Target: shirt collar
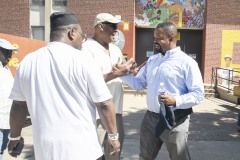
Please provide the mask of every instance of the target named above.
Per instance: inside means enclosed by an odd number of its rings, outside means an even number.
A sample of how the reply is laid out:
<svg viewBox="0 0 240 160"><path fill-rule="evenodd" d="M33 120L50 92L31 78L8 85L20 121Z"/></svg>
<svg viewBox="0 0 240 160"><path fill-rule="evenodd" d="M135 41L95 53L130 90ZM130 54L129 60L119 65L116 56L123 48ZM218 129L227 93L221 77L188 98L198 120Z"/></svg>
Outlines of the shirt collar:
<svg viewBox="0 0 240 160"><path fill-rule="evenodd" d="M177 47L167 51L165 54L164 58L169 58L174 56L176 52L181 51L181 48L179 46Z"/></svg>
<svg viewBox="0 0 240 160"><path fill-rule="evenodd" d="M97 44L97 46L106 52L110 49L106 50L99 42L92 38L91 40ZM112 43L109 43L109 49L111 44Z"/></svg>

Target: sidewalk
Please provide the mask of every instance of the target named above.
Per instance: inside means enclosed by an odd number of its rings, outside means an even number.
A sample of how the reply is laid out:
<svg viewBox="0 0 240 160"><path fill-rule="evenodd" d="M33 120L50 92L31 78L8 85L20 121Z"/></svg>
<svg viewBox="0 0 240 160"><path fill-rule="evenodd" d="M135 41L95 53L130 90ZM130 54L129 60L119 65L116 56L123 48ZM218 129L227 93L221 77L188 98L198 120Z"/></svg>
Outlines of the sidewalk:
<svg viewBox="0 0 240 160"><path fill-rule="evenodd" d="M189 143L189 148L192 160L240 160L240 155L239 153L240 149L240 134L236 130L237 116L240 106L236 107L236 105L219 99L213 98L205 99L200 105L193 107L194 113L191 117L190 124ZM123 147L122 156L122 160L138 160L139 146L139 130L142 118L146 110L146 99L145 95L125 94L124 99L124 113L125 139ZM23 134L22 134L25 139L25 147L21 156L17 158L19 160L34 160L33 152L31 126L30 126L23 129ZM157 160L170 160L167 151L164 145L158 155ZM5 152L4 156L4 160L15 160L16 158L12 158Z"/></svg>
<svg viewBox="0 0 240 160"><path fill-rule="evenodd" d="M193 107L194 112L191 116L190 122L189 137L188 139L189 149L192 160L240 160L240 155L239 153L240 149L240 134L236 130L237 116L240 106L236 107L236 105L219 99L213 98L206 99L199 105ZM125 95L124 104L124 116L125 134L125 139L123 149L122 156L124 160L135 160L139 159L138 155L139 151L139 130L141 121L145 112L146 106L145 96L137 95ZM158 155L157 160L170 160L168 153L164 145Z"/></svg>

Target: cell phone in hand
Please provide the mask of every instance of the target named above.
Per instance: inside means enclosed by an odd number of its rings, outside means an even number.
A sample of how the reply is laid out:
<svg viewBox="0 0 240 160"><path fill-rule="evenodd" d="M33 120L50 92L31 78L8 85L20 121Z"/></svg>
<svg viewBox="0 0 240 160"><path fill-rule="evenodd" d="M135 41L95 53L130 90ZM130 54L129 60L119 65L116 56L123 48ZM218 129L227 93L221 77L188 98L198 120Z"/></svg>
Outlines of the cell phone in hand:
<svg viewBox="0 0 240 160"><path fill-rule="evenodd" d="M12 151L12 154L20 155L24 146L24 143L23 142L19 142L16 146Z"/></svg>

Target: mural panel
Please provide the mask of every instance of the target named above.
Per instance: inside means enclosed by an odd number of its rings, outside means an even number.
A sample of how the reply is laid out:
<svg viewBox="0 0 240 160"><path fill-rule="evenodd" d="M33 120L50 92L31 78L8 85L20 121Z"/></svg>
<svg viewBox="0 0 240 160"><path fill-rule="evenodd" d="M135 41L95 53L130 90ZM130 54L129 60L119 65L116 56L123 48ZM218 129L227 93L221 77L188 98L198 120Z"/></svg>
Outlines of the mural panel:
<svg viewBox="0 0 240 160"><path fill-rule="evenodd" d="M225 67L226 63L226 59L225 61L226 56L230 57L232 62L229 65L233 68L240 70L240 63L239 50L237 50L237 49L240 44L240 30L223 30L222 33L222 45L221 62L221 67Z"/></svg>
<svg viewBox="0 0 240 160"><path fill-rule="evenodd" d="M222 86L228 87L232 88L231 84L233 84L230 80L234 80L234 82L239 82L240 84L240 66L239 62L240 62L239 52L238 48L240 48L240 31L238 30L223 30L222 33L222 41L221 60L221 69L218 70L218 74L222 79L221 78L222 84Z"/></svg>
<svg viewBox="0 0 240 160"><path fill-rule="evenodd" d="M207 0L136 0L135 3L136 3L135 18L135 25L143 27L147 27L152 26L154 27L159 23L170 21L174 23L177 27L182 28L195 28L200 29L204 28L205 18L205 7L206 9L205 2Z"/></svg>

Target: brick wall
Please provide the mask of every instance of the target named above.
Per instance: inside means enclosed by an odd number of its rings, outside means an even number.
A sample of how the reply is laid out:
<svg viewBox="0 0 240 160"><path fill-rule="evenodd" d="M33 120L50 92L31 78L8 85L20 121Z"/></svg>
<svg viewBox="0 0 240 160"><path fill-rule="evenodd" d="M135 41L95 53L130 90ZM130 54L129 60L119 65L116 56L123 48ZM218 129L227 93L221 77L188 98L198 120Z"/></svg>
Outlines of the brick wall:
<svg viewBox="0 0 240 160"><path fill-rule="evenodd" d="M126 22L130 22L130 26L129 31L124 31L122 30L122 26L119 26L119 29L124 32L123 33L125 37L125 45L122 51L122 52L127 54L129 58L134 56L134 52L135 44L134 35L135 27L133 22L134 20L134 7L135 1L133 0L123 0L119 1L115 0L68 0L67 6L67 10L70 11L75 12L77 16L83 31L87 33L88 37L92 37L94 32L93 26L93 22L95 18L96 15L102 12L106 12L111 14L114 15L121 15L121 19Z"/></svg>
<svg viewBox="0 0 240 160"><path fill-rule="evenodd" d="M25 37L30 37L30 4L29 0L10 0L12 1L6 0L1 0L1 4L0 11L1 15L0 20L0 33L10 34L13 35Z"/></svg>
<svg viewBox="0 0 240 160"><path fill-rule="evenodd" d="M206 8L206 26L204 30L203 41L202 68L204 80L205 83L211 83L211 75L212 67L220 67L221 63L222 45L222 30L240 30L240 17L239 0L231 0L227 1L217 0L208 0ZM123 32L126 40L125 45L122 52L128 55L128 58L135 57L135 36L134 13L134 8L135 0L123 0L119 1L115 0L68 0L67 10L72 11L76 13L82 27L83 31L87 33L91 37L94 31L93 28L93 21L95 17L98 13L104 12L108 12L114 15L121 15L123 21L128 22L130 26L129 31L123 31L122 26L119 27ZM29 0L11 0L11 4L9 0L1 0L1 4L0 11L1 15L0 22L0 33L12 34L13 35L25 37L30 37L30 9ZM240 43L234 43L233 52L234 52L233 59L233 63L240 63L239 52L240 47Z"/></svg>
<svg viewBox="0 0 240 160"><path fill-rule="evenodd" d="M212 67L220 67L221 62L222 44L222 31L225 30L240 30L240 13L239 4L240 4L239 0L231 0L227 1L217 0L208 0L207 2L206 21L206 25L204 37L204 43L203 41L204 46L203 51L204 49L203 56L203 65L202 71L203 69L204 75L203 73L205 83L210 83L211 81L211 77ZM234 53L235 51L236 53L236 49L239 44L237 42L235 49Z"/></svg>

